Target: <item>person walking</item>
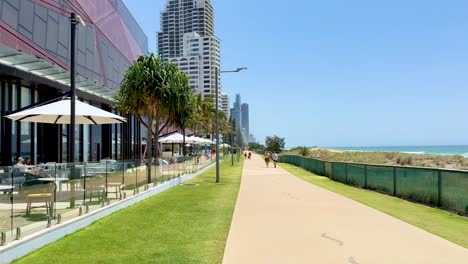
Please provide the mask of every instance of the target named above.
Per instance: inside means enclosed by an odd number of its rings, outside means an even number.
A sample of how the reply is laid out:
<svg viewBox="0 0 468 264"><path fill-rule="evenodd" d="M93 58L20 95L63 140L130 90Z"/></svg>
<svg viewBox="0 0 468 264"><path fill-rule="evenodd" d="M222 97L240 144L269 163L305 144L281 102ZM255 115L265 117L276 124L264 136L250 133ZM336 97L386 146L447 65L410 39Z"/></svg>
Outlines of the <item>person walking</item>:
<svg viewBox="0 0 468 264"><path fill-rule="evenodd" d="M264 158L267 168L269 167L270 158L271 156L269 152L265 152L264 154Z"/></svg>
<svg viewBox="0 0 468 264"><path fill-rule="evenodd" d="M273 165L274 163L274 168L276 168L276 165L278 161L278 154L274 152L272 155Z"/></svg>
<svg viewBox="0 0 468 264"><path fill-rule="evenodd" d="M248 153L248 158L250 161L252 154L252 153L250 150Z"/></svg>
<svg viewBox="0 0 468 264"><path fill-rule="evenodd" d="M245 149L244 154L244 160L248 159L247 158L247 151Z"/></svg>

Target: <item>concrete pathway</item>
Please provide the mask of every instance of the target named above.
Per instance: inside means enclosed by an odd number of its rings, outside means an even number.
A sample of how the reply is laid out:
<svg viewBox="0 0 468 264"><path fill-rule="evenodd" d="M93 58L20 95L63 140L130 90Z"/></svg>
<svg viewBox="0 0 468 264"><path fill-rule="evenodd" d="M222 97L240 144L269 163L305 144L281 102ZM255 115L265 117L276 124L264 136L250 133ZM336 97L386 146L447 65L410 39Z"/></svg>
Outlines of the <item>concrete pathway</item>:
<svg viewBox="0 0 468 264"><path fill-rule="evenodd" d="M415 263L452 263L468 263L468 250L462 247L364 205L301 180L281 168L267 168L259 156L255 155L252 160L247 160L244 164L243 177L223 260L224 264L267 263L349 263L354 264Z"/></svg>

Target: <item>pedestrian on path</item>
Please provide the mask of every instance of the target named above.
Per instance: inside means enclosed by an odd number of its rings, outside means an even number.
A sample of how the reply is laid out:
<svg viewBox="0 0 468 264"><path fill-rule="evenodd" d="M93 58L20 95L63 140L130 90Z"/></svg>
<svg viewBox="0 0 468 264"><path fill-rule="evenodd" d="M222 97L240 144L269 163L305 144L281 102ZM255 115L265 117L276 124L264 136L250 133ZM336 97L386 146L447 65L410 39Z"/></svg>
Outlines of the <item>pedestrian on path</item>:
<svg viewBox="0 0 468 264"><path fill-rule="evenodd" d="M248 159L247 158L247 151L244 151L244 160Z"/></svg>
<svg viewBox="0 0 468 264"><path fill-rule="evenodd" d="M274 168L276 168L276 165L278 161L278 154L274 152L272 155L273 165L274 163Z"/></svg>
<svg viewBox="0 0 468 264"><path fill-rule="evenodd" d="M265 152L264 157L267 168L269 167L270 158L270 154L269 152Z"/></svg>
<svg viewBox="0 0 468 264"><path fill-rule="evenodd" d="M250 161L252 154L252 153L250 150L248 153L248 158Z"/></svg>

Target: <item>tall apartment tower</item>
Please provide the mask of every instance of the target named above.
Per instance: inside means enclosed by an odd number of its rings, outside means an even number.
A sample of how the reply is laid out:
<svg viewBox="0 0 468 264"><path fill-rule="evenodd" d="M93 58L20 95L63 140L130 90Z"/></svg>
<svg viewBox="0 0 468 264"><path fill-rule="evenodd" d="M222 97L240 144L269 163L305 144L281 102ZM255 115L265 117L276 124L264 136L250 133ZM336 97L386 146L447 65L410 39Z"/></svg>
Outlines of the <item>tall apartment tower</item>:
<svg viewBox="0 0 468 264"><path fill-rule="evenodd" d="M241 103L241 130L243 133L244 142L249 142L249 137L250 133L249 128L249 106L247 103L243 103L242 105Z"/></svg>
<svg viewBox="0 0 468 264"><path fill-rule="evenodd" d="M195 93L200 93L205 97L209 95L214 96L216 91L216 80L215 69L220 67L220 40L214 34L214 11L212 6L210 0L167 0L165 9L161 14L161 31L157 35L158 42L157 46L159 54L164 61L168 61L176 65L190 77L190 85L193 89ZM221 93L219 93L220 105L221 108ZM219 88L221 91L221 86L219 83ZM218 75L218 83L220 79Z"/></svg>

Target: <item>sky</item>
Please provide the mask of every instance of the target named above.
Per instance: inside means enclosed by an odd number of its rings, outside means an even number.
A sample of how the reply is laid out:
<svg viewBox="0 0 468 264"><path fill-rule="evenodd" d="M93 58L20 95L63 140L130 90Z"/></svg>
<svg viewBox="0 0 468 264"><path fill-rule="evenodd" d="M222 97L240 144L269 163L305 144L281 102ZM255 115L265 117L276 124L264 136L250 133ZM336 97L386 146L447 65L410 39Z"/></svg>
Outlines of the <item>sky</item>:
<svg viewBox="0 0 468 264"><path fill-rule="evenodd" d="M242 0L231 1L211 0L215 10L215 32L222 42L222 69L229 70L242 66L249 67L248 71L222 75L223 91L230 94L232 102L236 93L241 93L242 101L250 105L250 130L261 144L267 135L277 135L285 138L286 146L405 146L428 145L468 145L468 0L380 0L333 0L321 1L299 0L294 1ZM156 33L159 29L159 14L164 8L166 0L123 0L149 38L149 51L156 52Z"/></svg>

